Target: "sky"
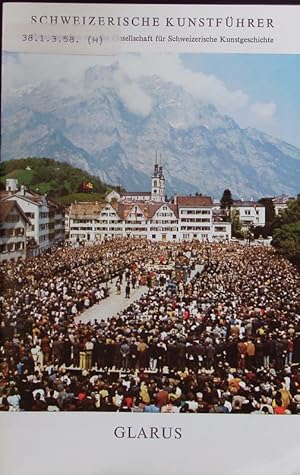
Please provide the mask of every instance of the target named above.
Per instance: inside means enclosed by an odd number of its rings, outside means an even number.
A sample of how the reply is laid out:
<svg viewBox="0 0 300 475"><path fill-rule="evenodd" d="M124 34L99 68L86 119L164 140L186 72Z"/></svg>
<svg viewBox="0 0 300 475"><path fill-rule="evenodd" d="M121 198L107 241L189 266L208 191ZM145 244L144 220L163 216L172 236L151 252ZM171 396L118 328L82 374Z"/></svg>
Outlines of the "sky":
<svg viewBox="0 0 300 475"><path fill-rule="evenodd" d="M190 54L186 54L183 59L185 66L195 72L200 71L207 75L213 74L222 81L228 90L241 89L248 96L251 103L267 104L265 111L261 108L261 118L255 127L261 127L277 137L282 138L288 142L300 146L300 55L256 54L204 54L199 58L195 58ZM246 127L247 117L241 115L241 121ZM263 119L265 113L265 122Z"/></svg>
<svg viewBox="0 0 300 475"><path fill-rule="evenodd" d="M118 61L119 67L116 73L115 84L121 98L130 111L145 117L151 112L151 97L139 88L138 79L143 75L157 74L165 80L181 85L196 98L208 103L213 103L221 113L229 115L242 127L254 127L287 142L300 147L300 94L299 90L300 64L300 55L242 54L127 54L116 56L83 56L61 55L12 54L4 53L2 74L3 78L3 94L13 93L15 88L33 85L47 79L67 78L76 80L83 77L84 72L88 67L98 64L111 64Z"/></svg>

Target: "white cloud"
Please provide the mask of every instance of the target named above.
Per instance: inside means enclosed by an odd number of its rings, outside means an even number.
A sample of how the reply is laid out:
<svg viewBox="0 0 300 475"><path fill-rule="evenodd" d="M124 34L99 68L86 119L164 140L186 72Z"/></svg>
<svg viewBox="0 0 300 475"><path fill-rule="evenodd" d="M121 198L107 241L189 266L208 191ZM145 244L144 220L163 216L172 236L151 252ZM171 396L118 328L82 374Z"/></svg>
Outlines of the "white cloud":
<svg viewBox="0 0 300 475"><path fill-rule="evenodd" d="M268 103L252 102L248 94L244 91L240 89L230 89L218 78L214 75L210 75L199 72L194 72L186 68L178 55L170 54L149 54L145 55L128 55L120 56L119 63L122 70L134 81L143 75L147 76L157 74L163 79L183 87L195 97L206 103L211 103L215 105L218 110L231 116L237 121L241 121L243 125L255 126L259 123L271 121L276 111L276 104L272 103Z"/></svg>
<svg viewBox="0 0 300 475"><path fill-rule="evenodd" d="M163 79L183 87L195 97L203 101L212 103L218 108L224 112L229 113L246 106L249 101L247 94L240 90L231 91L227 89L223 82L213 75L206 75L200 72L193 72L186 68L178 56L173 54L149 54L145 55L136 55L120 57L119 62L121 67L131 79L136 79L142 75L150 75L157 74Z"/></svg>
<svg viewBox="0 0 300 475"><path fill-rule="evenodd" d="M189 70L183 63L178 55L172 54L130 54L115 56L95 56L35 55L23 54L13 60L6 60L3 66L3 87L4 93L10 89L24 85L33 84L46 80L56 80L62 78L70 80L76 80L82 77L87 68L97 65L109 65L118 62L118 68L115 74L115 81L116 89L125 106L132 112L145 117L151 110L152 105L150 96L138 86L138 80L141 76L158 75L164 80L183 87L192 94L195 99L199 99L204 102L214 104L220 112L228 114L243 126L267 125L271 123L276 111L276 103L263 103L252 101L248 94L241 89L229 89L219 77Z"/></svg>
<svg viewBox="0 0 300 475"><path fill-rule="evenodd" d="M135 84L133 82L132 84L128 84L120 87L118 91L119 95L127 109L131 112L137 115L146 116L151 112L152 106L152 102L150 97Z"/></svg>
<svg viewBox="0 0 300 475"><path fill-rule="evenodd" d="M3 87L8 88L15 88L24 85L38 83L47 80L69 79L74 80L82 77L85 70L90 67L96 64L110 65L117 59L113 56L102 56L92 57L88 56L60 55L49 55L45 54L41 55L35 54L20 54L17 59L11 60L7 59L3 67ZM5 56L9 58L10 54Z"/></svg>
<svg viewBox="0 0 300 475"><path fill-rule="evenodd" d="M135 80L134 82L121 68L115 69L113 76L114 86L116 91L126 108L131 112L135 114L140 116L145 117L151 112L152 106L152 101L150 96L146 92L142 90Z"/></svg>

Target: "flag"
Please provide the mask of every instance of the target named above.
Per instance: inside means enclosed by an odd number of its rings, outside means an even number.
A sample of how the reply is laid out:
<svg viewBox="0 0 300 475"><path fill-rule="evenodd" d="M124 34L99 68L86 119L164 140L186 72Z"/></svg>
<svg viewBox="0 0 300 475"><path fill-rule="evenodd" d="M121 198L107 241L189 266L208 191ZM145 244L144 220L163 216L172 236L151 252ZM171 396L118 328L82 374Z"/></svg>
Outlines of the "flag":
<svg viewBox="0 0 300 475"><path fill-rule="evenodd" d="M93 184L90 182L83 182L82 184L82 188L84 192L90 192L93 188Z"/></svg>

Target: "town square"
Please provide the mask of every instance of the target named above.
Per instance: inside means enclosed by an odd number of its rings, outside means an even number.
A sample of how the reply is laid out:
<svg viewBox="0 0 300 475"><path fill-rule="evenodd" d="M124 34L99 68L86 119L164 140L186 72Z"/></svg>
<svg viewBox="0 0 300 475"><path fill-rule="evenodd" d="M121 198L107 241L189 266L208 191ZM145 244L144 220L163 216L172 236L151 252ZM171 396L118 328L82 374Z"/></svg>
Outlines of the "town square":
<svg viewBox="0 0 300 475"><path fill-rule="evenodd" d="M264 55L264 63L255 55L215 55L196 53L150 55L129 53L102 57L65 55L41 55L5 52L2 160L0 166L0 263L1 281L0 410L13 412L44 411L48 412L85 411L144 413L199 413L289 415L300 414L299 222L300 214L299 180L298 85L293 79L300 60L296 55L282 55L275 64L273 54ZM284 70L284 79L276 73Z"/></svg>
<svg viewBox="0 0 300 475"><path fill-rule="evenodd" d="M110 239L92 245L73 247L62 245L30 260L2 264L3 292L1 298L3 342L1 360L1 409L13 411L103 411L147 412L297 414L300 410L299 276L295 268L269 246L240 244L235 242L213 243L198 242L164 243L129 237Z"/></svg>

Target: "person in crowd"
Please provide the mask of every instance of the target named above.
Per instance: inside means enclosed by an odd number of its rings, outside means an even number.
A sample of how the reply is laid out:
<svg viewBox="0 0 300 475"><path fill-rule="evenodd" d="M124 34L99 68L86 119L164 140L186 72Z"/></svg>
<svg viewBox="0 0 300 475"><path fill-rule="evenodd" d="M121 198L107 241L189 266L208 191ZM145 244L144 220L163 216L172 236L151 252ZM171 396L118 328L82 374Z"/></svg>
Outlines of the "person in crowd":
<svg viewBox="0 0 300 475"><path fill-rule="evenodd" d="M289 262L278 255L272 247L246 246L236 243L203 243L199 242L161 243L131 238L118 238L88 247L52 249L47 256L43 255L20 262L1 264L1 284L0 411L96 411L188 413L300 414L300 350L299 273ZM80 316L93 305L108 297L106 275L119 284L126 283L125 296L129 299L131 290L143 284L147 290L143 295L112 317L82 323ZM189 272L175 273L180 266ZM206 259L208 247L210 251L210 261ZM191 271L200 265L201 271ZM116 286L117 295L122 288Z"/></svg>

